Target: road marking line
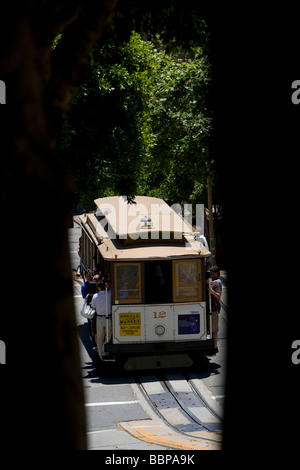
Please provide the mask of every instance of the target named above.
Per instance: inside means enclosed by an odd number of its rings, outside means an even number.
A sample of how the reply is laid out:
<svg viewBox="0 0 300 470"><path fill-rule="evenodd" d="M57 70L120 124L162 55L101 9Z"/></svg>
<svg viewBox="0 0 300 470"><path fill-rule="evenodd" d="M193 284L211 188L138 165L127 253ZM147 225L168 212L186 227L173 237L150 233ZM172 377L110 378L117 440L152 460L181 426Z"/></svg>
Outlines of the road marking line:
<svg viewBox="0 0 300 470"><path fill-rule="evenodd" d="M221 446L220 436L216 436L216 434L207 432L201 433L194 437L192 435L184 434L173 431L165 424L160 421L153 421L153 423L149 422L144 423L142 419L138 421L122 422L118 423L123 429L133 436L149 443L162 445L171 448L197 450L219 450ZM151 430L149 433L145 428L151 427L151 423L153 425Z"/></svg>
<svg viewBox="0 0 300 470"><path fill-rule="evenodd" d="M122 430L118 428L119 429L115 429L115 428L113 429L99 430L93 431L89 431L85 434L91 434L102 433L113 432Z"/></svg>
<svg viewBox="0 0 300 470"><path fill-rule="evenodd" d="M87 434L103 433L107 432L116 431L115 429L109 429L107 430L102 430L92 431L88 431Z"/></svg>
<svg viewBox="0 0 300 470"><path fill-rule="evenodd" d="M158 437L153 435L149 433L144 429L140 427L138 427L134 433L136 436L143 440L147 440L148 442L149 438L153 442L160 443L169 446L181 449L189 449L208 450L204 447L195 445L183 442L174 441L163 438Z"/></svg>
<svg viewBox="0 0 300 470"><path fill-rule="evenodd" d="M134 400L132 401L125 401L119 402L121 401L115 402L103 402L85 403L86 408L87 407L98 406L107 406L120 405L135 404L140 402L138 400Z"/></svg>
<svg viewBox="0 0 300 470"><path fill-rule="evenodd" d="M212 400L213 398L214 400L220 398L225 398L225 395L220 395L216 396L212 396Z"/></svg>

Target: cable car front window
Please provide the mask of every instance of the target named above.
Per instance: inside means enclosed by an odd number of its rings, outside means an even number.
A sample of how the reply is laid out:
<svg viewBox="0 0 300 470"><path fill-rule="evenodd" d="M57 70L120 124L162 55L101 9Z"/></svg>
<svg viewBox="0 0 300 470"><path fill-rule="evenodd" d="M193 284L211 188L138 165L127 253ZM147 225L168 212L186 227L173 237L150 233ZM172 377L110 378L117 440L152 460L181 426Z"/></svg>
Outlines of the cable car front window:
<svg viewBox="0 0 300 470"><path fill-rule="evenodd" d="M147 304L156 303L172 303L172 261L168 260L152 260L145 262L145 296Z"/></svg>
<svg viewBox="0 0 300 470"><path fill-rule="evenodd" d="M136 303L141 302L141 268L140 263L115 263L115 300L121 303Z"/></svg>
<svg viewBox="0 0 300 470"><path fill-rule="evenodd" d="M187 261L179 260L173 262L173 296L175 302L190 301L194 301L201 300L202 293L201 284L201 264L200 260L191 260Z"/></svg>

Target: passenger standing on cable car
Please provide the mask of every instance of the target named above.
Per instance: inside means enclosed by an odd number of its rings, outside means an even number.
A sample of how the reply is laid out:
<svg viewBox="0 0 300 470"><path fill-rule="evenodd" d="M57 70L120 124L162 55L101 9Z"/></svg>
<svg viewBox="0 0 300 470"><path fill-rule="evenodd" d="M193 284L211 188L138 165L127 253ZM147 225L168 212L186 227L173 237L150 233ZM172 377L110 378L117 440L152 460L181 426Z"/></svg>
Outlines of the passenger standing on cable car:
<svg viewBox="0 0 300 470"><path fill-rule="evenodd" d="M90 304L92 300L92 298L96 291L96 283L99 279L99 275L97 279L93 279L93 275L90 269L86 274L86 280L83 285L82 283L81 290L81 294L84 300L85 299L86 299L88 304ZM93 347L94 348L96 348L95 336L96 334L96 321L95 314L92 319L88 319L89 333L92 341Z"/></svg>
<svg viewBox="0 0 300 470"><path fill-rule="evenodd" d="M212 325L212 332L213 342L215 353L219 352L218 351L217 340L218 342L219 320L220 306L220 302L222 291L222 283L220 277L220 271L218 266L213 266L209 268L210 274L210 286L208 289L211 296L211 303Z"/></svg>
<svg viewBox="0 0 300 470"><path fill-rule="evenodd" d="M97 333L95 337L95 342L96 340L99 355L101 359L106 355L103 351L103 346L106 338L107 332L107 328L106 313L111 317L111 292L108 284L101 280L97 284L97 289L98 291L93 297L91 305L96 312L96 329ZM111 318L109 318L108 323L108 337L110 340L111 334Z"/></svg>

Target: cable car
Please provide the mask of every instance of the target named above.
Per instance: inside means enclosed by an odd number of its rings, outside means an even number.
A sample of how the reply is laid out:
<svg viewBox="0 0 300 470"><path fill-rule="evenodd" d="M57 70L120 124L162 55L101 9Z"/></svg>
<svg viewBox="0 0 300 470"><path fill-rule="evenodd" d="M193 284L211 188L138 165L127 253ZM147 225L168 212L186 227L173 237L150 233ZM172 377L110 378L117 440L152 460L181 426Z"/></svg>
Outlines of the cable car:
<svg viewBox="0 0 300 470"><path fill-rule="evenodd" d="M193 363L191 352L212 349L210 318L207 314L205 272L205 259L211 255L207 248L201 243L199 235L185 219L162 199L143 196L136 196L133 203L129 204L126 197L115 196L95 199L96 211L79 215L82 231L81 245L82 263L85 269L92 269L98 265L102 274L111 286L111 296L112 310L111 314L112 330L111 338L106 339L103 350L113 359L125 359L124 368L128 370L174 367L190 367Z"/></svg>

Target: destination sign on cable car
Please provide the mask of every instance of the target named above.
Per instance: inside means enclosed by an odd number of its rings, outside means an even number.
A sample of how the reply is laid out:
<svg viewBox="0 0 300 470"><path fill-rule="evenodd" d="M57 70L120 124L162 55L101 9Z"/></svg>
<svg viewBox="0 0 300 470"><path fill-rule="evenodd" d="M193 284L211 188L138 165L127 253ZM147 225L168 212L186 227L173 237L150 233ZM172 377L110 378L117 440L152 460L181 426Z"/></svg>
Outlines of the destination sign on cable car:
<svg viewBox="0 0 300 470"><path fill-rule="evenodd" d="M124 313L120 313L119 316L120 336L140 336L141 334L141 313L139 312L126 312Z"/></svg>

